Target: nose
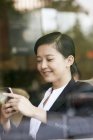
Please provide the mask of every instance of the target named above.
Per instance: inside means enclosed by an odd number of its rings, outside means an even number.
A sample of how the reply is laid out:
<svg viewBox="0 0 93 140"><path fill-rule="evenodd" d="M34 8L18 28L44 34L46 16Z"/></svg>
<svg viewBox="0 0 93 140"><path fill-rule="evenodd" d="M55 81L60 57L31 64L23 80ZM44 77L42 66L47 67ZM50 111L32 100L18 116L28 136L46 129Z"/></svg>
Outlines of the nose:
<svg viewBox="0 0 93 140"><path fill-rule="evenodd" d="M44 59L41 64L41 67L42 69L47 68L47 63Z"/></svg>

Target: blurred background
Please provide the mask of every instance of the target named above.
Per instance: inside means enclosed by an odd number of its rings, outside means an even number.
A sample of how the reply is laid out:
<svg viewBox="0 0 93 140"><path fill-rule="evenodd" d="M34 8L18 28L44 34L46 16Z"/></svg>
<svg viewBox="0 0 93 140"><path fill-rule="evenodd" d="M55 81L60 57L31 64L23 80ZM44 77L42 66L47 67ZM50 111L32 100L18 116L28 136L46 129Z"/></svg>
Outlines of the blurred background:
<svg viewBox="0 0 93 140"><path fill-rule="evenodd" d="M76 60L80 75L80 80L89 79L93 77L93 5L93 1L91 0L0 0L0 87L15 87L25 89L27 90L33 100L33 103L37 104L37 99L36 101L37 95L39 99L40 98L38 94L39 88L44 82L40 76L36 69L36 64L35 57L33 49L36 41L39 37L47 33L54 31L60 31L69 35L72 37L75 43L76 47Z"/></svg>

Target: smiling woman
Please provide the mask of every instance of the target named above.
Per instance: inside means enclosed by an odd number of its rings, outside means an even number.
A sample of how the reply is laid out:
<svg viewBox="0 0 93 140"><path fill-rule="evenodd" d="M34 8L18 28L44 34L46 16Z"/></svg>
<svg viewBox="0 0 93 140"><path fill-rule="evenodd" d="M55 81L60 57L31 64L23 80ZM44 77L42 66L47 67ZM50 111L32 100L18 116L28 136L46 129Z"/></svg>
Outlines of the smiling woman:
<svg viewBox="0 0 93 140"><path fill-rule="evenodd" d="M60 74L64 73L65 71L66 73L66 63L67 59L65 59L65 57L61 55L57 50L56 52L55 45L56 44L50 45L52 44L48 45L44 44L46 45L42 45L38 48L37 59L37 68L40 73L43 77L45 81L49 82L53 82L60 78ZM71 61L72 64L74 60L75 59L70 56L69 58L69 62L71 59L72 63ZM59 65L59 69L55 69L58 67Z"/></svg>
<svg viewBox="0 0 93 140"><path fill-rule="evenodd" d="M74 82L72 73L75 65L75 48L73 40L68 35L60 33L61 32L54 32L49 34L48 34L38 39L35 45L34 50L35 53L37 58L37 68L41 75L47 83L51 83L51 85L47 90L42 100L38 106L39 107L36 107L26 98L20 95L14 94L4 94L5 96L12 97L3 107L7 114L7 116L9 112L12 116L13 115L12 110L15 110L21 112L21 113L29 118L30 125L28 135L29 137L30 135L30 139L39 140L57 139L70 138L81 138L92 137L93 135L93 110L92 105L88 102L90 102L90 98L88 98L88 93L92 98L93 94L93 88L90 84L83 82L75 81ZM2 125L6 127L6 122L9 122L9 118L5 121L3 121ZM44 106L44 102L47 100L46 104ZM3 120L6 118L3 114ZM82 100L82 104L81 102L77 102L77 100L80 101Z"/></svg>

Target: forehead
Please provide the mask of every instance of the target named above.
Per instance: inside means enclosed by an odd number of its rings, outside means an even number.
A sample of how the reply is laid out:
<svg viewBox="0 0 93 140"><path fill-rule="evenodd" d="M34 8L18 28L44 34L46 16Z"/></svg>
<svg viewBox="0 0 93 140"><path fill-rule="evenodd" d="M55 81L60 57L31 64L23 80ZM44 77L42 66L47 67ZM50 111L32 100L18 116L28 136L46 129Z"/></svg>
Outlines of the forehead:
<svg viewBox="0 0 93 140"><path fill-rule="evenodd" d="M59 52L56 48L55 44L46 44L39 46L37 50L37 56L40 55L49 54L53 55L54 54L59 53Z"/></svg>

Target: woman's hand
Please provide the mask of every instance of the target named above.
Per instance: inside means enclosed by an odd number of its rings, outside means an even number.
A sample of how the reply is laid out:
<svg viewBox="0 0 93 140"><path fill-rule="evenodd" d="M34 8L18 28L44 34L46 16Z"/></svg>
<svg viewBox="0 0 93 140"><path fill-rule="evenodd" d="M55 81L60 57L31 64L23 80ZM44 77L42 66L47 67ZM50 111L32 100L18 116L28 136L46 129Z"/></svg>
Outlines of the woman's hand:
<svg viewBox="0 0 93 140"><path fill-rule="evenodd" d="M6 103L6 106L9 106L7 107L11 106L11 109L7 111L13 111L13 110L21 112L22 114L29 117L33 117L34 109L34 107L29 100L25 97L20 95L14 94L9 94L11 93L7 94L9 93L4 93L4 95L10 97L9 101Z"/></svg>
<svg viewBox="0 0 93 140"><path fill-rule="evenodd" d="M47 122L46 115L46 111L43 110L43 109L36 107L33 105L32 104L27 98L21 95L4 93L4 95L10 97L11 99L7 102L7 106L11 106L11 110L19 111L20 112L24 115L26 116L35 118L41 121L42 122L46 123Z"/></svg>

